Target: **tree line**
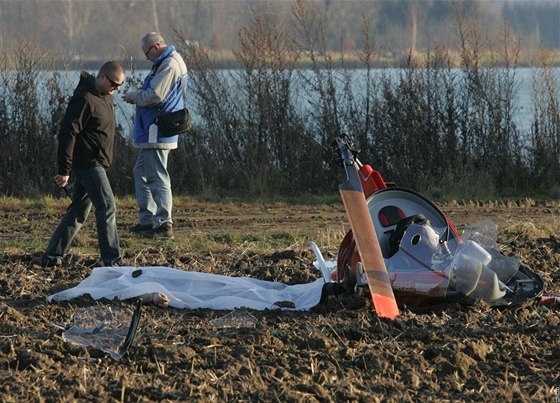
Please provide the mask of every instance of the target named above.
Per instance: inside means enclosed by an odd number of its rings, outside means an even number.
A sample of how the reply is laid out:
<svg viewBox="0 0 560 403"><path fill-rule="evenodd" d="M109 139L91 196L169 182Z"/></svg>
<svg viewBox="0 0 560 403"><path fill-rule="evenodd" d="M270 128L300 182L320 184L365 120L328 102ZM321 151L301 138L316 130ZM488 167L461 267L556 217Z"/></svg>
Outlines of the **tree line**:
<svg viewBox="0 0 560 403"><path fill-rule="evenodd" d="M560 117L558 77L546 52L536 59L532 83L531 123L526 130L516 124L518 57L522 46L505 23L501 27L500 36L489 42L479 23L457 8L454 21L458 56L436 45L422 56L410 51L397 75L373 70L382 52L371 30L371 21L364 12L361 23L363 46L352 53L360 62L362 78L356 83L356 70L336 67L345 54L329 52L325 19L312 3L296 1L287 16L254 11L251 22L241 28L235 57L241 68L232 72L216 69L213 50L187 42L184 32L176 31L174 38L190 69L187 103L197 118L192 131L180 138L180 148L170 157L170 169L175 193L220 196L286 196L335 193L343 169L334 163L331 142L338 134L347 133L361 150L360 159L378 169L386 179L436 197L490 198L535 195L558 197L557 177L560 172ZM44 70L52 61L31 41L5 57L14 68L0 70L0 135L4 142L0 152L0 184L3 195L32 197L59 192L51 181L56 169L56 132L70 94L64 92L61 72ZM120 122L115 162L109 173L115 192L120 196L133 194L132 169L136 154L128 136L130 122ZM137 85L139 77L133 68L127 79L127 85ZM309 69L297 68L302 58L306 58ZM454 58L459 57L461 68L454 68ZM39 90L40 78L49 90Z"/></svg>
<svg viewBox="0 0 560 403"><path fill-rule="evenodd" d="M239 47L239 29L251 23L253 10L288 18L294 2L282 0L101 0L91 1L69 0L0 0L0 47L16 46L24 37L31 37L44 49L64 63L78 67L109 58L144 60L138 43L144 32L155 30L169 36L176 31L182 31L185 39L226 55ZM520 1L492 0L385 0L381 1L361 0L315 0L311 2L321 14L325 24L324 40L326 49L339 52L363 48L365 44L361 26L362 13L369 15L371 31L382 46L380 50L390 62L398 61L401 55L409 50L427 52L435 43L447 47L454 22L454 9L458 4L473 18L489 29L498 29L504 19L508 20L514 35L522 37L529 48L560 49L560 3L554 0ZM296 31L289 25L286 29Z"/></svg>

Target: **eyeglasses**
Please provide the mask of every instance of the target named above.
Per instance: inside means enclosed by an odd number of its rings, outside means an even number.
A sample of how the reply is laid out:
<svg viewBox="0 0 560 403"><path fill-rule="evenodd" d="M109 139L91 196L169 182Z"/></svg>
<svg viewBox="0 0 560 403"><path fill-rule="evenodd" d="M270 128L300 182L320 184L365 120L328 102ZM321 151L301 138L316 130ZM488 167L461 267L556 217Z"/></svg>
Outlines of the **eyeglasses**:
<svg viewBox="0 0 560 403"><path fill-rule="evenodd" d="M154 45L151 45L149 49L145 52L144 51L146 58L154 46L158 45L156 44L152 44Z"/></svg>
<svg viewBox="0 0 560 403"><path fill-rule="evenodd" d="M113 88L117 88L121 86L125 82L118 83L112 80L106 75L105 76L106 78L110 83Z"/></svg>

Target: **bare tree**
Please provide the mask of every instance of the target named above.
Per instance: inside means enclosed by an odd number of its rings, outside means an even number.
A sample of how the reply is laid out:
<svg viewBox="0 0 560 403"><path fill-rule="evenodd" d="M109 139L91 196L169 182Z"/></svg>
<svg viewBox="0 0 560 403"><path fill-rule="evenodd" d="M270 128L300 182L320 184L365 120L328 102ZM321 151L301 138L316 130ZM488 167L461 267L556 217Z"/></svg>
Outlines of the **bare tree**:
<svg viewBox="0 0 560 403"><path fill-rule="evenodd" d="M156 32L160 32L159 25L158 13L156 5L156 0L151 0L153 24L154 28ZM164 2L160 2L161 5Z"/></svg>

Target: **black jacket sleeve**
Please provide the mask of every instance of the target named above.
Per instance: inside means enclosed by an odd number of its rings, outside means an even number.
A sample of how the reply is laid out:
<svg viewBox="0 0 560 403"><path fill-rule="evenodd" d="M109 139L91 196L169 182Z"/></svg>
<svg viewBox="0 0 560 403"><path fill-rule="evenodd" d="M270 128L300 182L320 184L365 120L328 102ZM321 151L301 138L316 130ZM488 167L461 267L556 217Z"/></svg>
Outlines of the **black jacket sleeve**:
<svg viewBox="0 0 560 403"><path fill-rule="evenodd" d="M90 106L83 96L73 96L70 101L61 124L58 136L58 175L70 175L74 153L74 148L77 136L79 136L86 124L91 114Z"/></svg>

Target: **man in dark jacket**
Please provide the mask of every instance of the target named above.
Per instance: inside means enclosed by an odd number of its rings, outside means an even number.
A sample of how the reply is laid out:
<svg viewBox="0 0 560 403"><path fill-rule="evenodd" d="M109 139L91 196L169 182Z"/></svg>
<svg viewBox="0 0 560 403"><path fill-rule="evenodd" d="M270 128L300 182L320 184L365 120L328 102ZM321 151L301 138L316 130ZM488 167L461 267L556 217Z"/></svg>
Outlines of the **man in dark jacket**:
<svg viewBox="0 0 560 403"><path fill-rule="evenodd" d="M81 73L80 80L70 100L59 130L58 139L58 172L54 179L58 186L65 187L68 183L71 171L75 180L72 201L55 231L41 260L44 266L62 265L62 259L75 236L85 221L93 205L95 210L98 239L102 262L106 266L122 265L123 261L120 252L115 216L116 208L114 197L106 172L112 161L116 122L115 118L113 93L123 84L125 73L122 65L115 61L108 61L101 67L96 77L85 72Z"/></svg>

